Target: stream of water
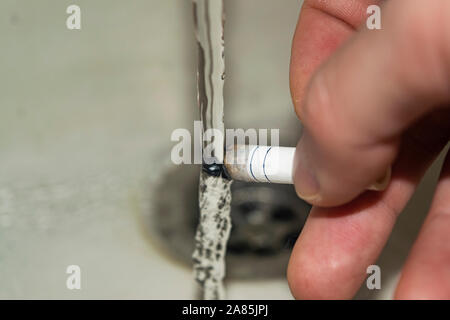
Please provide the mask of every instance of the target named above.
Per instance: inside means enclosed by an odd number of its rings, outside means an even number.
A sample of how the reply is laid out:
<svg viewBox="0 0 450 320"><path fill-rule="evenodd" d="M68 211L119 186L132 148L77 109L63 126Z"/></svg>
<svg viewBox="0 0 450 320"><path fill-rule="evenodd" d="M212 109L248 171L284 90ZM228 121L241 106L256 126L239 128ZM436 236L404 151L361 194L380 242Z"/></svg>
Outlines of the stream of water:
<svg viewBox="0 0 450 320"><path fill-rule="evenodd" d="M223 25L224 21L223 0L194 0L194 14L198 47L198 101L204 134L209 129L219 130L222 135L214 135L209 142L203 141L203 155L208 148L208 159L204 160L203 169L200 175L199 192L200 219L195 238L195 249L193 255L194 272L196 281L200 286L203 299L224 299L223 279L225 275L225 259L226 249L231 227L230 211L231 199L231 181L222 177L222 166L224 154L224 108L223 91L225 76Z"/></svg>

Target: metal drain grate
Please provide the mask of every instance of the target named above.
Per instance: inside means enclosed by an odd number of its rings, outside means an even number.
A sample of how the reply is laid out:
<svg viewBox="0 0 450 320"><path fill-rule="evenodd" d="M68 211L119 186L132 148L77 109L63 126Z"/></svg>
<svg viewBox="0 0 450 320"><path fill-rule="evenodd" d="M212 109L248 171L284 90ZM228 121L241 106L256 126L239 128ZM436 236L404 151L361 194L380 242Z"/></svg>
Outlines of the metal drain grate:
<svg viewBox="0 0 450 320"><path fill-rule="evenodd" d="M233 224L227 250L227 278L251 279L284 276L291 249L304 224L310 208L308 204L298 198L292 186L288 185L256 184L234 181L232 188L233 197L231 215ZM174 168L166 173L153 198L155 203L151 214L147 217L150 235L163 245L166 250L176 259L190 266L194 243L194 238L198 217L198 184L199 166L184 166Z"/></svg>

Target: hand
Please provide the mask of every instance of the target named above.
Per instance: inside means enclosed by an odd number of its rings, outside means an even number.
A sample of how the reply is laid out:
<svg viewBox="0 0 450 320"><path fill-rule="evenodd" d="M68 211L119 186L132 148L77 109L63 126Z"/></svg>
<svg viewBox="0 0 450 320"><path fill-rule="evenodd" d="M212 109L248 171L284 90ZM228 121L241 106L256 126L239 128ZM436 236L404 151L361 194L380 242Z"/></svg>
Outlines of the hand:
<svg viewBox="0 0 450 320"><path fill-rule="evenodd" d="M366 268L375 262L387 240L398 214L402 211L428 167L445 146L450 136L450 0L399 0L391 1L369 0L305 0L293 42L290 76L291 91L296 111L304 126L304 131L297 148L294 173L296 190L298 195L314 205L307 222L294 248L288 268L288 279L292 293L297 298L322 298L343 299L353 297L367 275ZM430 211L403 270L396 292L396 298L450 298L450 160L447 156ZM366 29L367 9L370 4L381 5L382 30L370 30ZM392 181L384 192L363 192L367 187L384 175L392 165Z"/></svg>

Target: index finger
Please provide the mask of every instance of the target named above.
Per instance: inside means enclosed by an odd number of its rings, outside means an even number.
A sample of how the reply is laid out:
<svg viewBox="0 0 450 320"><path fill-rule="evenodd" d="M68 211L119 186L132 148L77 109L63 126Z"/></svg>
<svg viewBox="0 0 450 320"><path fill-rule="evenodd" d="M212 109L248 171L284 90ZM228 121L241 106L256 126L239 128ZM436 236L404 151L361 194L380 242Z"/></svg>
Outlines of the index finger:
<svg viewBox="0 0 450 320"><path fill-rule="evenodd" d="M300 104L303 99L305 93L305 89L312 75L319 66L346 40L352 35L361 23L365 20L367 8L373 4L379 4L381 0L306 0L303 5L295 33L292 46L290 72L290 85L292 98L297 112L300 108Z"/></svg>

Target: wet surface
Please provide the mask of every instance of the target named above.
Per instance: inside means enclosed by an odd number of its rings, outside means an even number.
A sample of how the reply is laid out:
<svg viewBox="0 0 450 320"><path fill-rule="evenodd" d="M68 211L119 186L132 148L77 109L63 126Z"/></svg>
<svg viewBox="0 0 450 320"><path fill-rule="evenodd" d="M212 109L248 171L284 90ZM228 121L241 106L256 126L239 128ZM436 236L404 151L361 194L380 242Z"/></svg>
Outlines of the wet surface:
<svg viewBox="0 0 450 320"><path fill-rule="evenodd" d="M232 223L231 232L227 250L226 267L228 280L248 280L277 278L284 279L285 271L292 246L301 230L309 211L310 206L297 197L292 186L283 185L254 184L236 181L232 185L231 217ZM162 191L155 197L159 199L155 209L156 214L151 217L154 227L149 232L157 235L162 246L176 259L188 266L191 262L191 254L194 247L194 237L199 215L196 189L189 187L190 183L198 184L197 167L186 167L171 168L166 174L161 184L157 189ZM185 185L179 185L180 179L189 183ZM171 200L167 199L170 194Z"/></svg>

